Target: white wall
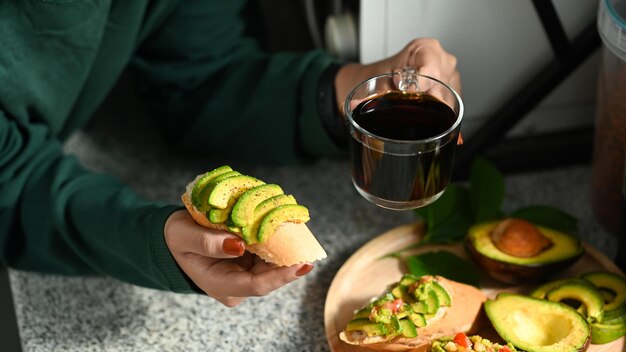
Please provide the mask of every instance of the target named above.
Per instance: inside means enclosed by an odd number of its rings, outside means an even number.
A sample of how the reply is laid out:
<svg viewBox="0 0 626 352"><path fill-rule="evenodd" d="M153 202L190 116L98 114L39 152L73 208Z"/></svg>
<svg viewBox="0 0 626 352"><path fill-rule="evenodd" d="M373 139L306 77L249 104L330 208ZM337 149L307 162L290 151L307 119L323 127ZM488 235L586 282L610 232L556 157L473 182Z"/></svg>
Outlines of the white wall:
<svg viewBox="0 0 626 352"><path fill-rule="evenodd" d="M361 61L370 62L394 54L413 38L422 37L433 37L439 39L445 49L457 56L463 84L462 93L466 107L464 133L469 136L507 99L552 58L553 52L530 0L362 0L359 27L359 46ZM593 124L598 56L597 52L548 97L515 128L512 135L529 134ZM569 38L574 39L590 21L595 20L598 0L554 0L555 5Z"/></svg>

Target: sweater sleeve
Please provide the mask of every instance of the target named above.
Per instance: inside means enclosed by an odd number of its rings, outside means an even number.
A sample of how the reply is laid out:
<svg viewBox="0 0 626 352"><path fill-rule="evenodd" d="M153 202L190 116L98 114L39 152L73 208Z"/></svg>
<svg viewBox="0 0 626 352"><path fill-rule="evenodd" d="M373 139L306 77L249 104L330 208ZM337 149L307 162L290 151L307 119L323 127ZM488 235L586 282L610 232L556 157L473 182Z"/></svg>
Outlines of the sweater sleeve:
<svg viewBox="0 0 626 352"><path fill-rule="evenodd" d="M75 158L64 154L58 134L68 123L69 108L74 104L85 78L85 68L90 66L106 21L106 9L95 8L85 2L64 4L25 2L0 4L0 90L0 263L17 269L69 275L108 275L133 284L182 292L193 292L192 288L168 251L163 235L164 222L171 213L181 207L144 199L111 176L93 173L81 167Z"/></svg>
<svg viewBox="0 0 626 352"><path fill-rule="evenodd" d="M194 290L177 266L168 249L163 236L163 225L169 214L181 207L143 199L129 188L110 176L90 172L81 167L73 157L64 155L58 142L47 139L46 127L34 125L21 125L0 112L0 220L0 261L14 268L49 273L72 275L98 274L111 276L127 282L147 287L190 293Z"/></svg>
<svg viewBox="0 0 626 352"><path fill-rule="evenodd" d="M0 111L0 206L0 261L16 269L71 275L99 274L111 276L130 283L153 288L193 293L193 288L179 269L167 248L163 235L163 225L169 214L181 207L150 201L142 198L112 177L92 173L82 168L73 157L64 155L58 142L48 139L46 128L39 125L22 125Z"/></svg>
<svg viewBox="0 0 626 352"><path fill-rule="evenodd" d="M265 52L259 48L259 31L252 24L255 18L253 9L242 0L220 1L185 1L163 25L143 42L134 63L138 70L144 96L148 99L170 140L187 150L197 151L203 155L273 163L294 163L315 157L340 155L343 151L334 141L320 117L320 92L329 91L320 87L320 78L336 61L324 51L270 53Z"/></svg>

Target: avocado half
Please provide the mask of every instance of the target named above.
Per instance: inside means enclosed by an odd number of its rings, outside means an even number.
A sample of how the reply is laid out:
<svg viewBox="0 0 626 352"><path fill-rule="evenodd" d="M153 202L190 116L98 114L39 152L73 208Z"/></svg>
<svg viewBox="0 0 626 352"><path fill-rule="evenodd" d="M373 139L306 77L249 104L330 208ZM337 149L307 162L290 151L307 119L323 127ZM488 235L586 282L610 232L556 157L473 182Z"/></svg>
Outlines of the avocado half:
<svg viewBox="0 0 626 352"><path fill-rule="evenodd" d="M550 301L512 293L501 293L494 299L488 300L483 304L487 316L498 333L503 339L509 342L519 349L526 351L557 352L582 352L588 348L591 336L590 326L583 316L571 307L563 303Z"/></svg>
<svg viewBox="0 0 626 352"><path fill-rule="evenodd" d="M550 240L551 246L537 255L530 257L516 257L499 250L493 242L491 234L500 221L493 221L474 225L469 230L466 243L466 248L476 263L490 276L502 282L510 284L525 284L531 282L535 282L546 279L552 275L568 267L578 260L584 253L584 249L579 239L570 235L544 227L535 225L542 235Z"/></svg>

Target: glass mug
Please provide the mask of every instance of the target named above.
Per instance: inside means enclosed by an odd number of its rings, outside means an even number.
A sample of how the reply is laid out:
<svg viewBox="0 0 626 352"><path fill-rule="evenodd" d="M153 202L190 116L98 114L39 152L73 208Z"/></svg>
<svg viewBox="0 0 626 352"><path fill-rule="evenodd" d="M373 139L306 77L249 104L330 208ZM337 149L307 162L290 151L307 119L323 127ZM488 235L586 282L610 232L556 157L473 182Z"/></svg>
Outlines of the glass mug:
<svg viewBox="0 0 626 352"><path fill-rule="evenodd" d="M427 205L438 199L450 182L455 149L459 140L464 108L461 98L450 86L434 78L418 74L414 68L406 68L402 71L375 76L357 85L347 96L344 107L351 135L350 148L350 160L353 184L358 192L366 199L381 207L394 210L413 209Z"/></svg>

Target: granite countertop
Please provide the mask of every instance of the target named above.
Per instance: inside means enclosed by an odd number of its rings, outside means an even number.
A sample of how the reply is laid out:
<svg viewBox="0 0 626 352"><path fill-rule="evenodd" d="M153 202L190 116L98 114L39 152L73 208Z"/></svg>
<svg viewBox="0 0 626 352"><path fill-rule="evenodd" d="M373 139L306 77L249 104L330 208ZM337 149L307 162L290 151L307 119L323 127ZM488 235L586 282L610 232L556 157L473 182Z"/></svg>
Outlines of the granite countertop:
<svg viewBox="0 0 626 352"><path fill-rule="evenodd" d="M201 295L183 295L137 287L110 278L96 277L66 277L9 270L17 318L24 351L329 351L324 329L323 311L327 291L335 274L348 257L367 241L392 228L418 220L413 212L397 212L381 209L367 202L353 189L346 160L323 159L304 166L292 167L265 167L237 164L231 166L266 181L277 183L310 209L312 217L309 226L328 253L328 258L318 263L311 273L265 297L251 298L234 308L226 308L212 299ZM148 120L131 118L140 111L131 109L113 119L101 117L113 113L105 108L87 129L73 136L65 145L67 152L75 155L88 167L96 171L114 174L148 197L177 203L186 183L196 175L215 165L201 158L184 157L167 149L156 133L151 133ZM593 218L590 207L590 165L582 165L547 171L513 175L506 178L505 210L532 204L552 205L569 212L580 220L581 237L611 258L615 256L616 240L601 230Z"/></svg>

